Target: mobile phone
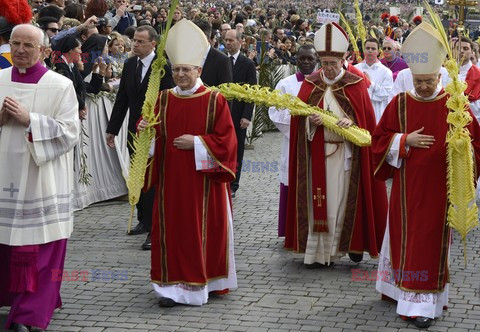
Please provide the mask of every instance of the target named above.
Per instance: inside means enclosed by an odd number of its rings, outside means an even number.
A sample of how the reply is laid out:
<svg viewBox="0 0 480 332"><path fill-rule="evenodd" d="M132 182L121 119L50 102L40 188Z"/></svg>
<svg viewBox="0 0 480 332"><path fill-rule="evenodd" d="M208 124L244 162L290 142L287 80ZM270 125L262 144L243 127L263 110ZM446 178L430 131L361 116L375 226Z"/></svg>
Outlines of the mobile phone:
<svg viewBox="0 0 480 332"><path fill-rule="evenodd" d="M133 11L141 11L142 10L142 6L140 5L136 5L133 7Z"/></svg>
<svg viewBox="0 0 480 332"><path fill-rule="evenodd" d="M248 48L248 51L251 52L254 50L254 45L252 44L250 44Z"/></svg>
<svg viewBox="0 0 480 332"><path fill-rule="evenodd" d="M269 42L265 42L257 41L256 46L256 50L259 55L262 53L262 49L264 53L268 52L270 48L270 44Z"/></svg>

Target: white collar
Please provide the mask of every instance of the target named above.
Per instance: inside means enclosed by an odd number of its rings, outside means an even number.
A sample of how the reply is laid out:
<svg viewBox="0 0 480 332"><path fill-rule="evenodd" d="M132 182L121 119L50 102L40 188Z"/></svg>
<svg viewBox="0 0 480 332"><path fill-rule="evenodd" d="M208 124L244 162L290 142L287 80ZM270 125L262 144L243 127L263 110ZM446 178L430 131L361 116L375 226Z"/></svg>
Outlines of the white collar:
<svg viewBox="0 0 480 332"><path fill-rule="evenodd" d="M71 70L73 69L74 65L74 63L72 63L68 62L66 57L63 55L61 57L68 66L70 69Z"/></svg>
<svg viewBox="0 0 480 332"><path fill-rule="evenodd" d="M234 58L234 62L236 62L236 60L237 60L240 53L240 50L238 50L235 54L231 55L233 54L228 53L228 57L229 57L233 56Z"/></svg>
<svg viewBox="0 0 480 332"><path fill-rule="evenodd" d="M181 90L181 88L177 86L176 85L173 89L173 92L178 95L185 96L189 96L194 94L203 83L200 78L198 78L194 87L188 90Z"/></svg>
<svg viewBox="0 0 480 332"><path fill-rule="evenodd" d="M141 60L138 56L137 61L140 60L145 68L149 68L151 63L153 60L155 56L155 53L152 49L152 52L148 55L142 59Z"/></svg>
<svg viewBox="0 0 480 332"><path fill-rule="evenodd" d="M415 89L410 90L410 93L419 99L426 100L426 101L431 100L432 100L437 97L442 88L442 87L439 82L436 90L431 96L427 97L422 97L418 95Z"/></svg>
<svg viewBox="0 0 480 332"><path fill-rule="evenodd" d="M366 61L364 61L364 63L368 68L373 69L377 69L379 67L380 61L379 62L377 58L377 61L372 64L373 65L368 65Z"/></svg>
<svg viewBox="0 0 480 332"><path fill-rule="evenodd" d="M342 78L345 72L345 71L342 67L341 70L339 74L332 80L331 80L324 76L323 70L322 73L321 73L324 80L327 85L332 85Z"/></svg>

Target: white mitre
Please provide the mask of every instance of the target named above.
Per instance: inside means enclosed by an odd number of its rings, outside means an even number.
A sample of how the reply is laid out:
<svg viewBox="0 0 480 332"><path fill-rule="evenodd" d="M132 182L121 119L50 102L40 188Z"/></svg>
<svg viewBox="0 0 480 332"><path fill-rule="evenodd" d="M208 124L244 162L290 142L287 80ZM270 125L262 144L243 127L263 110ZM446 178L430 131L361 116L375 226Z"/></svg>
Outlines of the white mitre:
<svg viewBox="0 0 480 332"><path fill-rule="evenodd" d="M447 54L447 50L442 41L441 35L433 26L426 22L424 22L419 25L411 32L403 43L401 50L404 59L411 70L412 74L437 74L445 60Z"/></svg>
<svg viewBox="0 0 480 332"><path fill-rule="evenodd" d="M329 23L323 25L315 34L314 41L314 45L317 52L319 56L339 57L342 58L348 49L349 44L348 37L346 33L341 26L336 23Z"/></svg>
<svg viewBox="0 0 480 332"><path fill-rule="evenodd" d="M169 31L165 46L165 50L172 65L186 65L201 66L207 51L209 43L203 31L196 25L192 22L186 19L182 19L175 24Z"/></svg>

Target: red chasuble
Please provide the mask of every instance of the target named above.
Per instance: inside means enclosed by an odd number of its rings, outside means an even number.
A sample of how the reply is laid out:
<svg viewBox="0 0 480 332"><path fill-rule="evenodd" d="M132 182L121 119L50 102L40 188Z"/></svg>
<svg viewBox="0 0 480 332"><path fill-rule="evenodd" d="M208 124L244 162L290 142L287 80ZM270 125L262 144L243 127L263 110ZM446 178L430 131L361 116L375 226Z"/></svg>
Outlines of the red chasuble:
<svg viewBox="0 0 480 332"><path fill-rule="evenodd" d="M476 101L476 100L480 99L480 68L479 68L474 65L472 65L472 66L467 73L466 79L465 80L467 84L467 88L465 91L465 95L467 95L470 102Z"/></svg>
<svg viewBox="0 0 480 332"><path fill-rule="evenodd" d="M228 204L231 207L228 185L235 177L235 168L237 145L235 132L227 102L223 96L201 86L192 96L178 96L170 90L160 92L155 111L159 116L160 124L156 126L156 136L154 160L147 171L146 187L155 186L155 197L152 221L152 263L151 276L152 282L165 285L179 283L197 286L202 286L212 279L227 278L228 274ZM194 150L180 150L173 146L173 139L185 134L190 134L199 137L210 155L219 166L208 171L196 170ZM205 161L205 166L213 163Z"/></svg>
<svg viewBox="0 0 480 332"><path fill-rule="evenodd" d="M362 253L366 251L373 257L377 257L382 243L386 223L387 203L386 188L384 182L374 179L371 151L369 147L360 148L352 144L352 161L345 217L339 245L339 252ZM290 133L289 186L286 227L285 248L299 252L305 252L308 234L308 206L312 203L315 211L317 205L322 205L325 210L326 204L318 204L308 200L308 182L319 183L321 191L328 201L328 195L321 179L325 177L325 156L323 127L317 128L313 141L308 141L306 133L306 117L292 117ZM333 95L345 114L358 126L373 132L375 125L374 111L365 86L360 77L346 71L343 77L332 86ZM328 85L322 80L320 72L318 71L305 79L301 87L298 97L309 104L323 108L323 98ZM310 155L312 167L313 179L307 171ZM315 193L311 193L311 197L316 197ZM314 225L319 221L314 220ZM320 181L315 180L316 176Z"/></svg>
<svg viewBox="0 0 480 332"><path fill-rule="evenodd" d="M446 134L448 130L447 118L448 110L445 106L448 95L442 91L436 98L430 101L420 100L408 93L402 93L396 96L387 107L373 135L372 146L376 168L375 176L383 180L393 177L389 211L390 251L396 285L404 291L434 293L443 291L445 284L449 279L448 264L448 253L450 229L446 224L447 192ZM405 147L406 134L401 138L400 157L404 159L399 169L390 166L385 160L396 133L409 133L424 127L422 134L434 136L435 142L429 149L409 148L408 153ZM480 129L477 121L472 121L468 128L472 136L477 170L480 165ZM471 113L472 119L476 118Z"/></svg>

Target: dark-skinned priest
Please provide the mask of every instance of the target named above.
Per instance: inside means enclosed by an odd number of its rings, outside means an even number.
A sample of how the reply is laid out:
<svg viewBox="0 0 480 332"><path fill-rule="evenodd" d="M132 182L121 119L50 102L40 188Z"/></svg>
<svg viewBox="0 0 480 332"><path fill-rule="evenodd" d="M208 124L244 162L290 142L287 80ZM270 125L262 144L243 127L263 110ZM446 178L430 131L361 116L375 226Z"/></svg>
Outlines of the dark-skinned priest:
<svg viewBox="0 0 480 332"><path fill-rule="evenodd" d="M371 257L377 258L382 241L386 220L387 200L385 183L374 179L372 156L370 147L358 147L322 125L322 119L318 114L307 117L292 117L290 130L289 189L287 209L285 248L305 253L304 262L308 268L329 266L348 253L354 262L361 262L364 252L368 252ZM333 113L339 118L337 125L346 129L354 124L371 132L375 129L375 116L364 79L343 68L343 57L348 48L348 39L346 33L338 24L330 23L322 26L315 34L314 43L322 68L305 78L298 94L299 98L311 105L315 105Z"/></svg>
<svg viewBox="0 0 480 332"><path fill-rule="evenodd" d="M207 303L210 294L223 295L237 286L233 247L232 209L229 184L235 177L235 171L237 144L235 131L226 99L220 94L205 87L200 79L202 61L208 47L208 42L203 32L190 21L183 19L175 24L169 32L165 50L172 64L173 79L176 86L172 89L160 91L155 111L159 116L159 124L155 125L156 133L153 160L147 172L147 188L155 185L155 197L152 224L152 257L151 280L160 306L167 307L177 304L200 305ZM142 131L148 123L143 119L137 127Z"/></svg>
<svg viewBox="0 0 480 332"><path fill-rule="evenodd" d="M376 288L381 293L383 299L397 301L396 312L406 320L412 320L418 328L426 328L430 326L433 319L442 315L443 309L447 306L448 298L449 269L448 262L451 231L447 224L447 149L446 138L449 127L447 120L449 112L446 103L449 96L441 87L439 72L447 53L440 35L434 27L425 22L412 31L402 46L402 54L428 54L427 61L411 62L407 63L413 75L413 89L396 95L386 108L372 138L372 147L376 166L375 177L384 180L393 177L387 228L385 234L378 266L379 273ZM474 160L477 170L480 166L480 127L469 109L472 120L468 126L474 150Z"/></svg>

